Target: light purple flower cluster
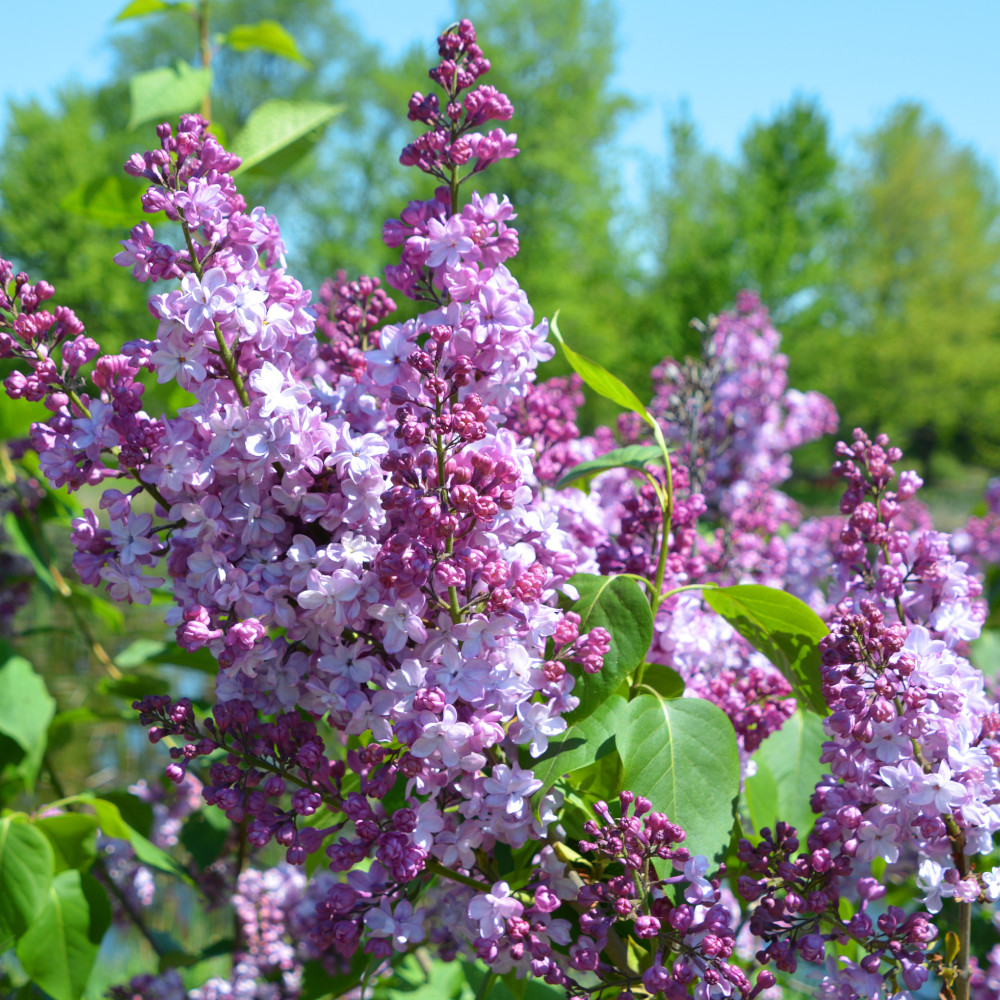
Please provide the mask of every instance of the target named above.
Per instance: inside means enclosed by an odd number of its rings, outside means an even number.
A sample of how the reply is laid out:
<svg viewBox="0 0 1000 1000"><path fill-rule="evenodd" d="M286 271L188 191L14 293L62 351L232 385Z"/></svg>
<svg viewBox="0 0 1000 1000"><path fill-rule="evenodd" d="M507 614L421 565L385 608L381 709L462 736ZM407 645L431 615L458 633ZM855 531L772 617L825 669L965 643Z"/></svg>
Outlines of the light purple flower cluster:
<svg viewBox="0 0 1000 1000"><path fill-rule="evenodd" d="M106 585L115 600L146 602L167 576L178 607L167 615L184 650L208 649L219 663L215 717L199 726L188 702L153 697L137 705L153 740L177 735L168 775L181 782L191 761L225 750L210 766L202 796L236 822L249 821L248 840L258 849L274 839L295 865L349 823L327 853L336 872L376 858L367 873L352 872L357 905L328 900L328 943L345 957L366 938L368 951L392 950L420 924L401 889L433 862L468 874L477 871L476 851L538 839L552 820L553 792L536 815L529 800L540 784L520 763L518 746L535 758L567 727L562 715L577 705L566 660L599 671L611 637L556 609L556 592L580 566L572 536L536 492L530 450L506 424L508 410L528 394L537 364L554 353L504 262L518 250L508 199L474 194L461 211L455 202L462 178L445 170L467 146L477 158L473 173L497 156L513 155L512 138L468 132L489 118L509 118L510 102L487 86L471 91L457 112L455 96L489 68L466 21L438 40L445 60L432 74L446 87L449 124L418 94L410 113L433 126L414 162L449 181L430 201L413 203L384 229L387 244L402 247L402 264L388 270L390 283L434 306L415 321L382 326L393 305L374 280L340 277L322 293L319 343L308 293L287 273L278 225L261 208L248 211L230 176L239 162L221 148L198 115L182 116L180 131L159 127L160 148L131 158L126 171L150 182L143 207L180 223L185 245L170 248L146 222L135 228L116 259L140 280L180 279L180 286L151 298L156 337L129 343L121 355L103 356L69 311L44 312L52 288L15 280L5 352L29 363L33 374L7 379L11 395L46 399L54 417L34 428L32 442L52 483L73 488L110 479L99 506L74 522L75 565L86 583ZM181 385L195 401L175 416L151 416L141 409L144 373ZM371 732L374 743L331 762L312 720L321 716L349 737ZM317 830L306 822L324 800L337 811L333 823ZM156 502L152 513L136 503L143 490ZM382 800L395 788L397 808L387 811Z"/></svg>
<svg viewBox="0 0 1000 1000"><path fill-rule="evenodd" d="M671 457L673 505L663 580L664 591L699 583L762 583L791 590L823 609L826 600L819 583L829 574L828 532L810 522L799 527L799 508L776 487L790 475L791 450L836 428L836 414L825 396L788 389L787 358L778 352L780 337L755 293L740 293L735 311L715 317L704 331L703 356L680 363L668 358L654 370L655 395L650 407L668 440L677 443ZM739 736L745 766L751 752L795 710L789 687L778 671L693 593L681 593L665 599L658 609L649 660L675 668L686 681L689 693L714 701L729 715ZM663 516L653 487L621 469L596 477L590 497L604 535L588 535L565 500L560 500L562 517L583 556L592 553L600 573L630 573L655 577ZM607 428L580 442L566 432L574 414L565 400L550 423L524 421L538 454L572 455L577 461L605 453L617 444ZM627 444L644 441L643 423L632 414L620 420L621 439ZM527 406L544 387L535 386L527 396ZM581 515L594 517L582 501L576 501Z"/></svg>
<svg viewBox="0 0 1000 1000"><path fill-rule="evenodd" d="M0 526L0 634L12 637L15 633L14 617L30 598L34 570L29 560L14 548L4 529ZM7 482L0 481L0 520L10 515L19 520L25 518L34 519L36 511L45 494L36 480L19 474L15 467L13 475ZM5 468L12 468L9 462L4 461ZM6 447L0 455L6 457Z"/></svg>
<svg viewBox="0 0 1000 1000"><path fill-rule="evenodd" d="M329 886L329 878L320 874L308 883L301 869L280 865L262 871L250 868L239 874L231 903L239 928L239 941L235 950L233 968L229 976L213 976L197 988L187 989L174 969L156 976L146 975L134 977L128 984L112 988L107 995L113 1000L241 1000L294 1000L301 995L304 963L312 961L329 962L329 958L319 954L311 942L310 933L316 922L316 904ZM337 973L337 967L331 964L327 971Z"/></svg>
<svg viewBox="0 0 1000 1000"><path fill-rule="evenodd" d="M506 426L535 449L534 472L540 484L552 485L566 472L588 455L581 455L578 445L580 432L576 422L577 411L583 404L582 380L577 374L566 377L558 377L529 385L523 397L515 401L509 414Z"/></svg>
<svg viewBox="0 0 1000 1000"><path fill-rule="evenodd" d="M983 573L989 568L1000 564L1000 477L988 481L984 496L986 511L982 516L970 517L964 528L958 530L953 538L953 547L957 555L974 567L978 572Z"/></svg>
<svg viewBox="0 0 1000 1000"><path fill-rule="evenodd" d="M653 370L655 394L650 410L660 419L667 440L676 442L683 463L689 470L693 490L703 494L709 518L720 523L719 550L712 562L739 576L748 575L765 584L781 577L783 570L778 531L799 521L795 504L775 488L791 475L791 451L837 429L837 417L832 403L818 392L803 393L788 387L787 357L779 352L780 336L755 292L743 291L737 296L735 312L714 316L705 332L702 358L681 363L669 359Z"/></svg>
<svg viewBox="0 0 1000 1000"><path fill-rule="evenodd" d="M795 831L779 832L789 842L774 851L767 840L755 851L745 842L741 856L772 879L741 881L744 898L764 898L751 923L755 933L770 943L764 953L782 968L795 968L796 951L808 961L822 961L825 941L836 939L839 931L820 932L821 914L834 912L841 886L854 884L863 901L880 897L883 888L863 877L871 861L906 862L906 870L916 870L926 910L936 914L947 896L964 903L994 899L995 870L977 874L973 858L992 851L994 834L1000 831L1000 714L984 691L983 677L962 655L984 619L980 584L950 550L948 536L926 528L904 529L901 507L922 485L914 473L894 474L901 453L883 435L873 441L857 430L852 444L838 443L834 473L847 481L841 508L847 518L835 549L836 563L833 587L839 597L823 649L823 693L830 707L823 757L831 772L816 788L812 806L820 815L807 841L808 853L782 867L780 853L792 855ZM874 922L859 911L848 929L870 952L858 970L841 968L829 977L829 996L880 990L885 976L894 989L918 990L927 977L922 949L936 933L921 913L908 916L892 908Z"/></svg>

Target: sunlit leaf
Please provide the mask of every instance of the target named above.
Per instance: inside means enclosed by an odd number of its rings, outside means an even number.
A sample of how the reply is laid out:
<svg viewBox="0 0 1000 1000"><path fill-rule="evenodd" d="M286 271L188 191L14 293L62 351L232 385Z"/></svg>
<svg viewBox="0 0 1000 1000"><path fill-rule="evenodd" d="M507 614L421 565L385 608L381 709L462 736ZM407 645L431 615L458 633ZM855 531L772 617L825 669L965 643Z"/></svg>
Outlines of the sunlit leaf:
<svg viewBox="0 0 1000 1000"><path fill-rule="evenodd" d="M54 869L54 857L51 845L43 834L28 824L24 815L13 814L0 820L0 951L14 938L23 934L46 903Z"/></svg>
<svg viewBox="0 0 1000 1000"><path fill-rule="evenodd" d="M78 1000L83 994L102 939L111 922L111 910L106 889L94 878L86 873L70 869L57 874L49 887L45 904L17 945L18 960L33 983L55 1000Z"/></svg>
<svg viewBox="0 0 1000 1000"><path fill-rule="evenodd" d="M532 769L536 778L544 783L538 794L545 792L560 776L588 766L594 762L615 751L615 733L622 723L622 717L627 703L625 699L617 695L612 695L591 714L570 726L563 734L549 740L548 750L537 759L523 758L522 765Z"/></svg>
<svg viewBox="0 0 1000 1000"><path fill-rule="evenodd" d="M729 718L716 706L701 698L662 699L644 694L629 702L616 735L616 745L624 767L622 787L650 799L655 810L662 812L685 829L687 836L684 845L694 854L703 854L710 858L721 856L729 842L740 781L739 755L735 732Z"/></svg>
<svg viewBox="0 0 1000 1000"><path fill-rule="evenodd" d="M317 102L299 102L273 99L258 107L251 115L241 130L233 139L230 151L241 158L243 162L236 173L254 168L298 140L314 133L318 136L323 128L338 114L343 110L343 106Z"/></svg>
<svg viewBox="0 0 1000 1000"><path fill-rule="evenodd" d="M565 604L565 609L579 614L581 619L580 630L581 635L596 627L602 627L610 633L612 640L602 668L598 673L586 673L579 664L571 664L570 668L576 678L573 694L580 699L580 704L568 717L573 724L591 714L615 693L624 679L644 660L652 640L653 622L649 603L637 583L626 576L605 577L588 574L576 574L567 582L579 592L579 599Z"/></svg>
<svg viewBox="0 0 1000 1000"><path fill-rule="evenodd" d="M657 463L663 465L663 460L660 448L654 445L630 445L606 453L596 458L579 463L562 476L556 484L559 489L579 480L613 468L626 468L641 471L649 464Z"/></svg>
<svg viewBox="0 0 1000 1000"><path fill-rule="evenodd" d="M243 24L234 26L224 37L224 42L234 49L240 51L255 49L264 51L307 66L311 64L302 54L294 38L278 21L266 19L253 24Z"/></svg>
<svg viewBox="0 0 1000 1000"><path fill-rule="evenodd" d="M56 703L48 692L44 681L27 660L19 656L10 656L0 666L0 733L10 738L22 749L24 756L19 768L27 787L31 792L46 749L48 728L55 714Z"/></svg>
<svg viewBox="0 0 1000 1000"><path fill-rule="evenodd" d="M821 690L819 642L830 630L814 611L791 593L766 586L751 584L710 589L703 592L705 602L724 618L746 639L779 669L791 685L800 705L822 716L828 715L828 707Z"/></svg>
<svg viewBox="0 0 1000 1000"><path fill-rule="evenodd" d="M137 74L130 79L131 111L128 128L132 129L149 122L160 122L186 112L197 112L212 83L212 73L210 68L195 68L179 59L172 67L163 67Z"/></svg>

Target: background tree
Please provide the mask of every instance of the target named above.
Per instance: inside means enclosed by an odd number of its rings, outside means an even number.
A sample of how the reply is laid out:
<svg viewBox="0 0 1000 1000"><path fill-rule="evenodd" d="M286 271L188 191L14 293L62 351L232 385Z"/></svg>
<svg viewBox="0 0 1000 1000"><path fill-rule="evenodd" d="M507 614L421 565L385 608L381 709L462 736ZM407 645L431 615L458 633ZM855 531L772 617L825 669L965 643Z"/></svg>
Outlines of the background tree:
<svg viewBox="0 0 1000 1000"><path fill-rule="evenodd" d="M909 452L927 462L935 449L953 449L961 459L993 466L1000 460L1000 403L995 392L995 377L1000 368L1000 207L995 176L970 150L957 144L918 104L905 104L892 111L882 125L861 141L862 160L850 179L852 215L833 288L837 321L824 331L821 327L801 349L791 348L796 370L836 399L845 421L890 433L905 442Z"/></svg>
<svg viewBox="0 0 1000 1000"><path fill-rule="evenodd" d="M814 325L828 303L834 249L840 239L844 217L843 196L837 185L838 161L832 149L828 120L815 103L798 97L769 121L753 124L742 139L740 160L731 164L701 146L695 125L684 110L668 126L669 166L665 184L652 186L649 213L654 262L644 310L637 318L634 337L644 369L656 361L655 351L665 345L682 353L696 348L697 335L690 332L690 321L723 310L742 286L759 291L789 339Z"/></svg>
<svg viewBox="0 0 1000 1000"><path fill-rule="evenodd" d="M617 45L614 7L605 0L477 0L462 5L462 14L474 20L487 53L501 54L488 81L512 97L520 156L499 165L494 182L514 203L522 248L517 258L518 278L541 317L561 309L561 323L584 352L615 363L620 358L629 299L624 287L634 268L616 239L615 224L620 209L619 175L614 148L618 130L633 102L611 89Z"/></svg>

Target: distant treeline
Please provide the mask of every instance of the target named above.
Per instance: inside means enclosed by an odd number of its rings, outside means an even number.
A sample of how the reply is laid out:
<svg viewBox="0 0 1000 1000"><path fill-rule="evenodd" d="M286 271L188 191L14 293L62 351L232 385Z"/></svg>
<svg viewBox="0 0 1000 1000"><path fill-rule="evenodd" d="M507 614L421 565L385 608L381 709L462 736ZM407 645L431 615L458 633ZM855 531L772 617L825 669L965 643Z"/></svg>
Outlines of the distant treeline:
<svg viewBox="0 0 1000 1000"><path fill-rule="evenodd" d="M495 170L491 184L511 196L522 250L513 265L540 315L561 310L561 325L576 345L643 388L650 365L666 354L681 355L695 343L690 321L725 309L743 286L759 290L784 334L793 386L823 390L836 402L845 427L892 433L914 457L926 460L943 448L967 463L1000 467L1000 203L993 171L917 104L899 105L843 159L833 148L828 117L815 101L796 96L770 120L750 123L734 162L703 149L694 122L682 115L667 123L669 158L650 167L644 188L623 197L619 128L633 101L610 87L616 51L614 7L585 0L473 0L462 5L490 50L505 53L490 81L511 95L517 112L511 126L525 155ZM290 268L313 285L342 266L377 274L393 257L380 242L381 221L433 189L398 166L398 151L413 136L399 126L399 111L428 56L422 45L394 62L330 0L300 0L279 13L311 65L297 65L265 53L219 54L212 100L214 121L230 136L265 97L285 96L347 103L313 152L286 168L246 176L245 195L278 215L292 247ZM134 324L145 290L110 262L130 218L129 188L102 186L132 151L154 143L151 127L127 131L129 75L182 56L195 60L198 42L190 19L171 15L142 21L111 40L118 53L115 78L100 88L64 87L52 109L36 101L11 104L0 156L0 250L36 277L46 277L106 342L151 334ZM214 0L214 26L275 16L274 0ZM0 409L6 435L23 431L23 415Z"/></svg>

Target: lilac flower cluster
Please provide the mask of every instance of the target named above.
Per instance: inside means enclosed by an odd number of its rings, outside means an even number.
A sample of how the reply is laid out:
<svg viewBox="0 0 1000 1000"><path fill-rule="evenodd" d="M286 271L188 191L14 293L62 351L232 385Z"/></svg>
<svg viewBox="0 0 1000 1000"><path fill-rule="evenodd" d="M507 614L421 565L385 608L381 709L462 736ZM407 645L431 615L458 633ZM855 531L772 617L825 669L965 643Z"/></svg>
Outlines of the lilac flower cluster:
<svg viewBox="0 0 1000 1000"><path fill-rule="evenodd" d="M774 488L791 475L790 451L835 430L838 421L832 403L817 392L802 393L788 387L787 357L778 352L780 337L756 294L744 291L737 296L735 311L712 318L705 335L702 359L680 363L668 359L653 371L655 393L651 408L660 420L666 436L677 444L684 465L688 466L693 489L703 495L710 518L720 522L719 550L716 561L739 575L749 574L762 583L781 574L780 554L771 551L780 528L798 523L796 505Z"/></svg>
<svg viewBox="0 0 1000 1000"><path fill-rule="evenodd" d="M540 784L519 761L518 746L537 758L567 725L562 716L576 705L568 659L598 672L611 637L556 609L556 592L580 566L572 540L535 489L529 450L505 424L507 410L529 392L536 366L553 352L504 262L518 250L509 201L479 194L452 212L460 179L385 226L385 241L404 250L389 282L435 306L417 320L384 325L394 306L373 279L338 280L325 288L317 321L302 287L286 271L278 226L260 208L248 212L230 176L237 165L194 115L158 129L160 148L130 159L127 171L150 182L143 207L180 223L185 245L171 249L146 222L135 228L116 259L140 280L180 279L180 286L151 298L156 338L132 341L120 355L103 356L69 314L37 315L52 290L21 283L7 350L33 367L32 381L7 380L12 395L45 396L54 416L32 434L50 480L73 488L112 479L100 502L107 528L92 510L74 522L75 565L86 583L105 583L115 600L147 602L166 577L178 606L167 616L184 650L207 648L220 663L214 717L199 725L188 702L155 697L136 704L153 740L178 736L167 775L182 782L192 761L224 752L209 765L202 796L246 828L254 849L276 841L296 866L338 832L327 852L334 872L375 860L325 901L319 940L345 958L361 945L378 956L423 932L403 888L433 865L479 875L477 852L501 843L517 848L547 831L557 794L549 793L536 816L529 800ZM507 99L482 86L466 96L447 157L466 144L479 149L477 171L494 155L512 155L509 140L467 134L489 117L509 117ZM489 68L466 21L439 41L450 55L435 72L451 99ZM176 416L153 417L141 409L144 373L178 382L196 401ZM349 737L371 732L375 742L334 761L328 757L314 721L321 716ZM335 812L328 826L309 825L323 801ZM432 121L429 99L415 99L421 120ZM61 367L48 360L71 333ZM395 788L399 806L387 812L384 797ZM137 502L143 490L155 501L152 513Z"/></svg>
<svg viewBox="0 0 1000 1000"><path fill-rule="evenodd" d="M846 854L835 855L825 846L795 856L800 846L794 829L779 821L774 834L766 827L756 847L743 838L738 853L750 873L739 878L739 893L745 900L757 903L749 922L749 931L764 944L756 958L763 964L773 962L780 971L795 972L799 956L809 963L824 964L827 942L857 941L867 953L860 963L845 962L825 981L823 996L881 995L883 963L889 963L888 977L896 990L900 980L907 989L918 990L928 979L924 949L936 936L936 930L922 913L908 915L893 905L881 913L868 913L870 906L885 896L886 888L872 877L860 877L853 885L860 902L856 912L845 922L839 918L840 889L850 883L851 863Z"/></svg>
<svg viewBox="0 0 1000 1000"><path fill-rule="evenodd" d="M309 935L316 922L316 905L320 896L328 887L329 879L321 875L309 883L300 869L279 865L261 872L250 867L239 874L231 903L240 931L240 941L230 976L213 976L197 988L187 989L175 969L160 974L133 977L128 984L112 988L107 995L112 1000L230 1000L296 1000L301 994L304 962L330 960L317 952ZM333 973L338 970L331 964L329 971Z"/></svg>
<svg viewBox="0 0 1000 1000"><path fill-rule="evenodd" d="M988 481L984 497L986 509L982 516L970 517L965 526L954 535L953 544L956 554L971 564L978 572L983 573L988 568L1000 564L1000 477Z"/></svg>
<svg viewBox="0 0 1000 1000"><path fill-rule="evenodd" d="M589 819L583 829L589 840L581 841L581 849L601 857L604 876L581 887L576 901L582 910L579 920L582 933L569 951L571 968L595 973L602 978L602 988L640 985L652 996L663 996L675 1000L692 995L710 997L737 995L749 1000L775 984L774 975L762 969L754 985L732 959L736 933L729 908L722 903L719 881L705 879L710 864L704 856L693 856L682 845L686 832L652 807L649 800L626 791L620 794L621 817L614 820L605 802L598 802L594 809L601 823ZM634 982L621 978L621 971L601 960L601 952L608 952L615 925L630 926L636 938L649 947L652 961ZM661 877L667 864L680 873ZM624 869L620 872L605 869L610 862Z"/></svg>
<svg viewBox="0 0 1000 1000"><path fill-rule="evenodd" d="M533 464L535 476L543 485L553 485L561 476L585 457L576 445L580 438L580 431L576 422L576 411L583 405L582 380L578 375L558 377L529 385L523 397L515 401L505 425L526 442L530 442L535 451Z"/></svg>
<svg viewBox="0 0 1000 1000"><path fill-rule="evenodd" d="M346 272L340 270L335 278L324 281L315 307L317 331L326 338L327 343L321 343L317 351L330 373L350 376L358 383L364 378L366 369L365 351L379 346L379 326L396 308L395 302L380 288L379 278L363 276L356 281L348 281Z"/></svg>
<svg viewBox="0 0 1000 1000"><path fill-rule="evenodd" d="M885 889L863 874L875 859L916 869L926 911L937 913L948 896L961 903L994 899L997 869L977 874L973 858L992 851L994 834L1000 830L1000 780L998 776L1000 716L984 690L983 676L962 655L984 618L980 584L950 550L948 536L925 528L904 530L901 507L922 485L914 473L894 474L901 453L883 435L873 441L857 430L852 444L838 443L834 473L847 482L841 509L847 517L835 548L834 588L839 597L823 649L823 693L830 707L823 757L831 772L816 788L812 806L820 815L807 840L808 852L791 861L798 842L793 830L781 830L755 850L745 843L740 856L765 878L740 880L745 899L761 899L750 926L768 944L760 957L775 960L779 968L794 969L797 953L808 961L822 961L825 943L846 933L863 943L869 954L858 969L842 968L827 981L831 997L844 988L874 996L886 976L893 989L917 990L928 977L923 949L936 933L922 913L907 915L893 908L873 922L863 911L868 901L880 898ZM836 901L847 885L860 895L862 907L846 927L836 925ZM824 915L836 926L821 934Z"/></svg>
<svg viewBox="0 0 1000 1000"><path fill-rule="evenodd" d="M11 636L15 634L14 618L17 613L29 601L34 570L29 560L16 550L4 529L0 526L0 635ZM3 478L0 482L0 520L10 515L16 519L33 518L38 507L45 494L36 480L20 474L10 462L6 446L0 446L0 462Z"/></svg>
<svg viewBox="0 0 1000 1000"><path fill-rule="evenodd" d="M410 97L408 118L429 126L428 130L402 151L400 162L455 184L457 169L472 163L468 176L481 171L498 160L517 155L516 134L509 135L498 127L486 134L474 130L489 120L506 121L513 116L513 107L508 97L491 86L481 85L471 89L479 78L491 69L491 65L476 40L476 32L470 20L462 19L455 27L438 37L438 46L441 62L429 71L429 76L444 92L444 109L437 94L424 95L417 91ZM444 245L452 248L470 237L465 227L453 220L434 227L431 235L442 238ZM463 99L461 93L470 90Z"/></svg>
<svg viewBox="0 0 1000 1000"><path fill-rule="evenodd" d="M776 487L790 475L790 450L833 430L837 419L831 403L817 393L801 393L788 388L787 358L778 352L780 338L756 295L745 291L738 296L736 310L713 319L705 331L702 358L678 362L668 359L654 370L655 395L651 406L668 440L677 443L670 459L673 501L663 580L665 592L698 583L763 583L791 590L823 609L825 598L818 584L831 569L823 547L828 535L809 522L800 528L798 507ZM739 736L745 767L753 750L795 710L789 686L777 670L693 593L678 593L659 604L649 660L675 668L686 681L689 692L717 703L729 715ZM599 572L656 576L663 515L653 486L617 469L597 477L591 497L603 532L595 536L580 530L564 507L562 520L573 533L582 554L592 550ZM617 444L606 429L579 442L565 432L573 413L565 400L558 419L549 424L525 424L536 433L534 444L538 455L570 453L576 461L605 453ZM619 421L623 443L642 442L644 425L632 414Z"/></svg>

